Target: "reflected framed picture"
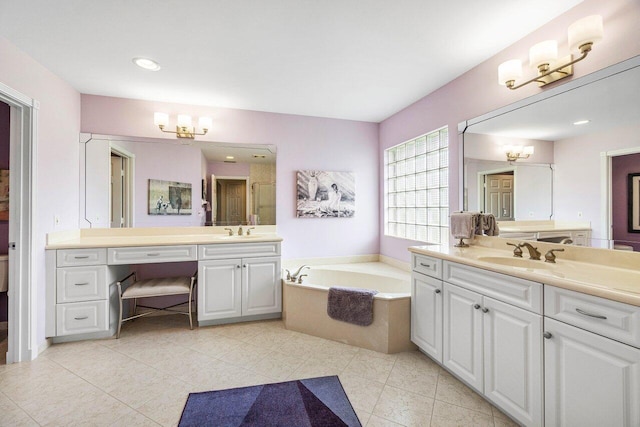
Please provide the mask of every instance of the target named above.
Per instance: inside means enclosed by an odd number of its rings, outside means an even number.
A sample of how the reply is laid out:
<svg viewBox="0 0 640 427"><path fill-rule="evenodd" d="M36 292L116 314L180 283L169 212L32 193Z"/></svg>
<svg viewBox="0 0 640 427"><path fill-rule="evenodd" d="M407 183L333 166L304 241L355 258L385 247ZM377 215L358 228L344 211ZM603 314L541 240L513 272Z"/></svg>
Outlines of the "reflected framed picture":
<svg viewBox="0 0 640 427"><path fill-rule="evenodd" d="M184 183L150 179L149 178L148 215L192 215L192 185L189 183Z"/></svg>
<svg viewBox="0 0 640 427"><path fill-rule="evenodd" d="M628 232L633 233L640 233L640 173L635 173L631 174L628 174Z"/></svg>

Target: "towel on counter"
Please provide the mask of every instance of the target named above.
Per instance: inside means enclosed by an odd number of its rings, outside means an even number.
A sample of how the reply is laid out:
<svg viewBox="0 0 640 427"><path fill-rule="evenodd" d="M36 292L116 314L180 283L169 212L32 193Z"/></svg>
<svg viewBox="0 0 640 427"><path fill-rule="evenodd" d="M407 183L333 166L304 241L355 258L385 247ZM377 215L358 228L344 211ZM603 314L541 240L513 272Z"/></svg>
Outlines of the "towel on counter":
<svg viewBox="0 0 640 427"><path fill-rule="evenodd" d="M450 230L453 237L457 239L467 239L472 238L476 231L477 220L478 214L469 212L458 212L450 214Z"/></svg>
<svg viewBox="0 0 640 427"><path fill-rule="evenodd" d="M373 298L378 292L374 290L342 287L330 287L328 293L327 314L334 319L362 326L369 326L373 321Z"/></svg>
<svg viewBox="0 0 640 427"><path fill-rule="evenodd" d="M499 230L494 214L482 214L481 218L482 226L482 231L488 236L499 236Z"/></svg>

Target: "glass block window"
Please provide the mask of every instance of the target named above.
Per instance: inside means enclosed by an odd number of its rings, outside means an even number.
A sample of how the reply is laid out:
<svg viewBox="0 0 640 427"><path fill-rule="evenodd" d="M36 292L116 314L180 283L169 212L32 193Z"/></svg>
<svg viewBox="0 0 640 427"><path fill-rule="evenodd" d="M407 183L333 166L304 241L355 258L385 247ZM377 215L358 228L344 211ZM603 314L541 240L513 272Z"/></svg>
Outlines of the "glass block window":
<svg viewBox="0 0 640 427"><path fill-rule="evenodd" d="M448 186L449 171L448 156L448 128L444 127L388 149L384 153L384 213L385 235L431 243L448 244L449 193Z"/></svg>

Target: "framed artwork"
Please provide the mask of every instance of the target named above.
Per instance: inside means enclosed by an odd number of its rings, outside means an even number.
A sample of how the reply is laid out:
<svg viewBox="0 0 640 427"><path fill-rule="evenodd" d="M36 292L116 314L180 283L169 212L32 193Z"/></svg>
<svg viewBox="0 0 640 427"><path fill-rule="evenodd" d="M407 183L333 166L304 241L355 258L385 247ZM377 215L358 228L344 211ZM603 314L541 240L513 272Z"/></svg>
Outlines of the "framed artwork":
<svg viewBox="0 0 640 427"><path fill-rule="evenodd" d="M337 172L305 170L297 172L297 209L296 216L306 218L326 218L335 217L352 218L355 213L355 174L351 172Z"/></svg>
<svg viewBox="0 0 640 427"><path fill-rule="evenodd" d="M148 211L149 215L192 215L192 185L189 183L184 183L149 179L148 206Z"/></svg>
<svg viewBox="0 0 640 427"><path fill-rule="evenodd" d="M640 233L640 173L635 173L631 174L628 174L628 232L633 233Z"/></svg>
<svg viewBox="0 0 640 427"><path fill-rule="evenodd" d="M0 221L9 221L9 169L0 169Z"/></svg>

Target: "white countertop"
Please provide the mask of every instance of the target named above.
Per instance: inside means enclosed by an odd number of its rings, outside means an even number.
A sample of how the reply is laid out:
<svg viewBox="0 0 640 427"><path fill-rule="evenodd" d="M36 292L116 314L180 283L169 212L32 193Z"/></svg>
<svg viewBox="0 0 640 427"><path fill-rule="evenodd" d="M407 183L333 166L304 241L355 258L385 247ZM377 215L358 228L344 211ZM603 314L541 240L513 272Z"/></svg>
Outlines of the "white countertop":
<svg viewBox="0 0 640 427"><path fill-rule="evenodd" d="M573 231L583 231L592 230L589 221L557 221L549 220L547 221L499 221L498 226L501 233L550 232Z"/></svg>
<svg viewBox="0 0 640 427"><path fill-rule="evenodd" d="M143 228L97 229L89 229L73 230L48 234L46 249L70 249L115 247L154 246L204 244L224 244L270 242L279 242L284 240L275 233L275 226L256 226L250 235L246 235L247 227L243 227L243 236L229 236L223 227L189 227ZM238 227L234 226L233 230L235 235Z"/></svg>
<svg viewBox="0 0 640 427"><path fill-rule="evenodd" d="M502 265L485 259L489 257L514 258L512 248L506 245L507 242L515 243L519 240L477 236L469 248L459 248L448 246L416 246L408 248L411 252L460 263L492 271L609 299L633 305L640 306L640 253L634 252L581 247L538 242L534 244L542 254L540 261L531 261L527 267ZM556 252L557 259L555 264L544 262L544 255L548 249L563 248L565 252ZM524 248L523 259L528 261L528 251Z"/></svg>

